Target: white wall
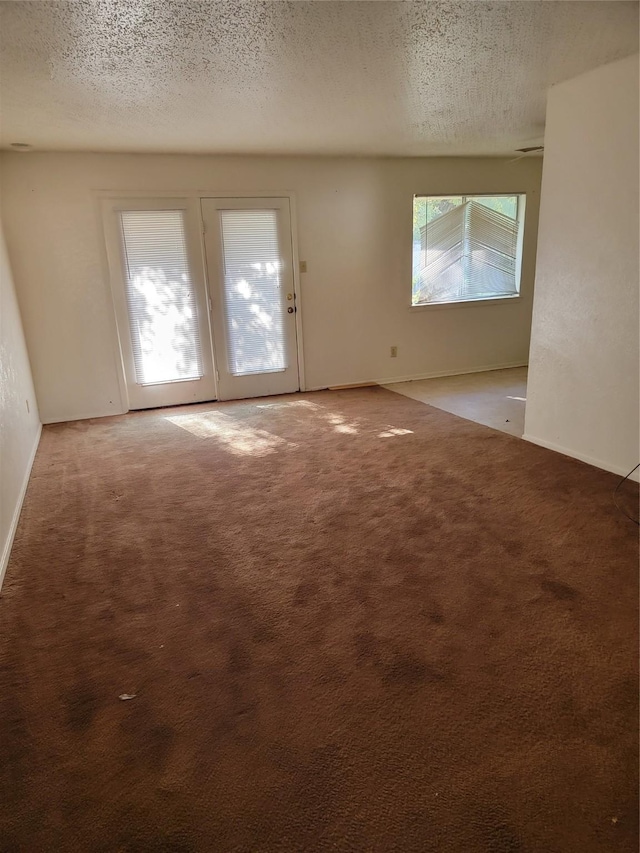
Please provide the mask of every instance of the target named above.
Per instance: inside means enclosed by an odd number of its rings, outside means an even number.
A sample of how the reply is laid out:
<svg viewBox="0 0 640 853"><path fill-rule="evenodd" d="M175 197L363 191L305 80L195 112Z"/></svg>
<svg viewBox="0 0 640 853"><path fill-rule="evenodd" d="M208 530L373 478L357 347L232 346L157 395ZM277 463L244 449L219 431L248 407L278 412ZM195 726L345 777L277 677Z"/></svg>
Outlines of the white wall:
<svg viewBox="0 0 640 853"><path fill-rule="evenodd" d="M114 342L113 313L104 263L102 230L92 190L148 191L197 190L212 194L294 191L296 195L300 258L307 261L308 271L301 279L304 350L307 388L443 374L526 363L528 354L541 164L539 160L463 159L363 159L8 153L2 155L3 207L8 244L10 249L43 422L112 414L123 411L118 378L119 362ZM410 311L412 193L483 193L527 192L527 218L521 299L513 302ZM398 358L390 359L390 345L399 346Z"/></svg>
<svg viewBox="0 0 640 853"><path fill-rule="evenodd" d="M639 270L638 57L632 57L600 68L550 89L548 100L533 322L525 426L525 438L618 473L627 473L639 460L638 386L639 382L638 311Z"/></svg>
<svg viewBox="0 0 640 853"><path fill-rule="evenodd" d="M7 256L0 221L0 586L4 575L33 459L40 434L40 424L32 380L15 293L11 270Z"/></svg>

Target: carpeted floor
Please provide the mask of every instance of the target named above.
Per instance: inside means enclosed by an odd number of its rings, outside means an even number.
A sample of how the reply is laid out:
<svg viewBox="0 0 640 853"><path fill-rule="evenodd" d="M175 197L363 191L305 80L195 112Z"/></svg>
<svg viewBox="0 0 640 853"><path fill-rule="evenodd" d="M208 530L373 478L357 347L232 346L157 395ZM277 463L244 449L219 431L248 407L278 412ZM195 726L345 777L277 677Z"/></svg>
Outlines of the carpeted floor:
<svg viewBox="0 0 640 853"><path fill-rule="evenodd" d="M637 851L637 528L613 507L611 496L617 477L382 389L357 389L151 412L45 427L0 603L2 626L0 666L0 850L5 851L176 851L388 851L585 853ZM637 511L635 487L626 485L621 498Z"/></svg>

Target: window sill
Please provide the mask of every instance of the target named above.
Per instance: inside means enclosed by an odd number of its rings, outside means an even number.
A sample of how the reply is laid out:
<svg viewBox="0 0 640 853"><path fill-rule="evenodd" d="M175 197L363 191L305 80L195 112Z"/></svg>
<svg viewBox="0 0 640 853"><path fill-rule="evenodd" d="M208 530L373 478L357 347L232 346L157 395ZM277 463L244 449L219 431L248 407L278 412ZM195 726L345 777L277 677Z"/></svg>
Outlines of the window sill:
<svg viewBox="0 0 640 853"><path fill-rule="evenodd" d="M470 300L463 300L447 302L438 302L415 305L409 305L409 312L417 312L425 310L470 307L478 305L493 305L518 302L522 300L522 294L499 297L492 297L484 299Z"/></svg>

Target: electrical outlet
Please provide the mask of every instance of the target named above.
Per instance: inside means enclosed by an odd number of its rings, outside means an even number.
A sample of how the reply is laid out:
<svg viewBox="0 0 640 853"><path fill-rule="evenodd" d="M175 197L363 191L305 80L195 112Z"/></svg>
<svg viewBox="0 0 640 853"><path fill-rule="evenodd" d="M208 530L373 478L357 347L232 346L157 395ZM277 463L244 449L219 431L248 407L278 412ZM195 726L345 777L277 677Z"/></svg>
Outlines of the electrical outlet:
<svg viewBox="0 0 640 853"><path fill-rule="evenodd" d="M390 351L390 357L394 358L397 357L398 353L398 347L396 346L391 346Z"/></svg>

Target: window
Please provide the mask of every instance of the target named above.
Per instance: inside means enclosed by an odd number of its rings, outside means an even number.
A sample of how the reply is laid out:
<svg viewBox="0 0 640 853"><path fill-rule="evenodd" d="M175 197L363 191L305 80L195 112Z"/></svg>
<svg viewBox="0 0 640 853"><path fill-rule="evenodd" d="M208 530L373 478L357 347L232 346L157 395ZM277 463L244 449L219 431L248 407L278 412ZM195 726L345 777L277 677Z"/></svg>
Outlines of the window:
<svg viewBox="0 0 640 853"><path fill-rule="evenodd" d="M520 264L525 200L524 195L495 195L491 196L414 196L413 213L413 261L412 306L515 297L519 295Z"/></svg>

